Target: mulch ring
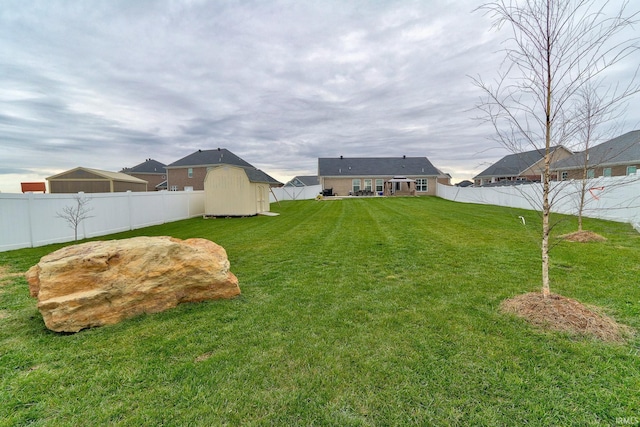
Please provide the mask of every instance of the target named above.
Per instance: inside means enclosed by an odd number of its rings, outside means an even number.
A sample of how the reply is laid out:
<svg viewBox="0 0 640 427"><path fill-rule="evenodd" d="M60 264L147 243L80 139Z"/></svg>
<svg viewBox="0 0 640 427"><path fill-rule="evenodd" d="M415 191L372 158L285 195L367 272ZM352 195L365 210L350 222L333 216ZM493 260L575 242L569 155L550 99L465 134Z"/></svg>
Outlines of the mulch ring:
<svg viewBox="0 0 640 427"><path fill-rule="evenodd" d="M500 307L503 312L512 313L543 329L548 329L593 337L608 342L622 343L633 336L633 329L625 325L619 324L613 319L590 308L575 300L560 295L552 294L547 298L543 297L542 293L527 293L503 301Z"/></svg>
<svg viewBox="0 0 640 427"><path fill-rule="evenodd" d="M585 243L590 242L599 242L606 241L606 238L594 232L590 231L582 230L559 236L559 238L565 240L573 242Z"/></svg>

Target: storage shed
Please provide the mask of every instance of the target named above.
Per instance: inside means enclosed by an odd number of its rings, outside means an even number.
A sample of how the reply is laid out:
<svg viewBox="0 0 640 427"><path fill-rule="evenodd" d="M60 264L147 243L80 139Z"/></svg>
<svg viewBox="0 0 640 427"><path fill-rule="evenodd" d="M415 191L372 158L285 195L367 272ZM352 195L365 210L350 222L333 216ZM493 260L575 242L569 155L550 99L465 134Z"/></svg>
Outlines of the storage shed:
<svg viewBox="0 0 640 427"><path fill-rule="evenodd" d="M106 171L82 167L78 167L47 178L49 185L50 193L76 193L80 192L91 193L101 193L135 191L147 191L147 181L122 173Z"/></svg>
<svg viewBox="0 0 640 427"><path fill-rule="evenodd" d="M205 193L205 216L252 216L265 212L269 212L270 206L269 196L270 184L274 179L259 169L228 165L221 165L209 169L206 175L204 183Z"/></svg>

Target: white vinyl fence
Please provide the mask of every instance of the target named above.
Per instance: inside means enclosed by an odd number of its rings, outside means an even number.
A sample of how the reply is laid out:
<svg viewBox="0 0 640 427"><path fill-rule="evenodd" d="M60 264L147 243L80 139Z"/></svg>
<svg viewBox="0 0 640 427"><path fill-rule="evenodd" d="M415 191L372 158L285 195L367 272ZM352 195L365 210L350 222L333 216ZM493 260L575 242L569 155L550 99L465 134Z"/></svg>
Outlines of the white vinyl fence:
<svg viewBox="0 0 640 427"><path fill-rule="evenodd" d="M6 194L0 193L0 252L15 249L40 246L53 243L74 241L74 232L65 219L58 217L65 207L74 207L77 203L75 197L81 196L89 199L86 208L90 210L87 218L80 223L78 229L78 239L99 236L204 215L204 191L190 191L174 192L151 192L101 193L87 194Z"/></svg>
<svg viewBox="0 0 640 427"><path fill-rule="evenodd" d="M314 186L294 187L286 187L272 188L273 191L270 195L270 202L273 203L277 201L290 200L305 200L314 199L322 190L321 185L312 185Z"/></svg>
<svg viewBox="0 0 640 427"><path fill-rule="evenodd" d="M640 232L640 174L620 177L601 177L588 180L586 188L583 216L629 223ZM538 183L513 186L495 187L455 187L438 184L437 195L445 199L465 203L489 204L534 210L541 210L542 190L542 185ZM581 190L581 181L570 181L551 182L550 200L553 202L551 208L553 212L572 215L577 215Z"/></svg>

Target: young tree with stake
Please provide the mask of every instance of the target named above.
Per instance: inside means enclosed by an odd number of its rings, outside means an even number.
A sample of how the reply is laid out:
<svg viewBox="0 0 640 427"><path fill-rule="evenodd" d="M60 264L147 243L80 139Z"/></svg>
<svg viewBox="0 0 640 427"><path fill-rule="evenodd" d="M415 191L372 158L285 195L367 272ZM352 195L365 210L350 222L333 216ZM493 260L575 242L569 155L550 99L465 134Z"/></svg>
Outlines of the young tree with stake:
<svg viewBox="0 0 640 427"><path fill-rule="evenodd" d="M511 33L504 51L506 68L492 85L479 77L472 79L485 95L478 106L486 119L493 124L497 141L513 152L521 152L532 147L544 153L541 202L542 226L541 252L542 266L542 293L545 298L550 295L549 270L549 250L550 216L552 204L550 164L552 160L552 147L560 145L568 146L579 137L579 92L597 79L604 79L606 72L616 65L638 53L638 38L624 38L622 33L637 21L638 12L626 15L627 3L623 3L611 17L605 13L613 6L608 1L600 2L593 0L499 0L484 4L477 9L493 18L493 27L499 29L506 27Z"/></svg>

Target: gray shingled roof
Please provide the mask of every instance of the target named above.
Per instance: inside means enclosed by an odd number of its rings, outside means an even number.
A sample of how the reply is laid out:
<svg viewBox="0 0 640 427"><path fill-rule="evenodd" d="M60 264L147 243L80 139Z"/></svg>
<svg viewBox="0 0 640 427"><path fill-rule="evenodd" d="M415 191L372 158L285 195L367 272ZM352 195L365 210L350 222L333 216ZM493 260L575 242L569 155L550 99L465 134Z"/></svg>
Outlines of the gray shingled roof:
<svg viewBox="0 0 640 427"><path fill-rule="evenodd" d="M282 183L278 181L263 171L252 167L245 167L244 169L250 182L267 183L271 185L282 185Z"/></svg>
<svg viewBox="0 0 640 427"><path fill-rule="evenodd" d="M531 151L507 155L474 177L474 179L485 177L492 177L496 176L501 177L514 176L518 176L526 170L544 158L544 150L531 150ZM555 146L550 149L551 153L560 146Z"/></svg>
<svg viewBox="0 0 640 427"><path fill-rule="evenodd" d="M191 154L168 165L167 168L179 167L208 166L220 164L225 164L253 168L253 166L228 150L219 148L212 150L199 150Z"/></svg>
<svg viewBox="0 0 640 427"><path fill-rule="evenodd" d="M588 153L589 157L588 166L604 166L640 163L640 130L635 130L612 139L596 146L589 148ZM569 170L583 167L585 163L585 151L576 154L568 158L556 162L551 165L551 170Z"/></svg>
<svg viewBox="0 0 640 427"><path fill-rule="evenodd" d="M165 167L166 165L158 161L151 159L147 159L146 161L135 166L131 168L123 168L121 172L126 173L166 173Z"/></svg>
<svg viewBox="0 0 640 427"><path fill-rule="evenodd" d="M318 158L318 175L323 176L431 176L439 176L444 174L438 169L425 157L388 157L386 158Z"/></svg>
<svg viewBox="0 0 640 427"><path fill-rule="evenodd" d="M312 176L297 176L293 178L284 185L287 186L292 186L297 187L308 186L319 185L319 180L318 176L314 175Z"/></svg>

